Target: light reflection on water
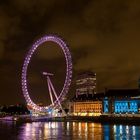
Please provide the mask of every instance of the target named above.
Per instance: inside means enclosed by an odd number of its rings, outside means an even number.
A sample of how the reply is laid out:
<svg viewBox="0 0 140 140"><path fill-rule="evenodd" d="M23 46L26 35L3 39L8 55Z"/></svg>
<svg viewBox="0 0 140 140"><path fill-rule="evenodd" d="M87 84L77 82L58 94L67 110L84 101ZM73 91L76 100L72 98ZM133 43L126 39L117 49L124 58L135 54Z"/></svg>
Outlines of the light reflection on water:
<svg viewBox="0 0 140 140"><path fill-rule="evenodd" d="M126 126L118 125L117 124L116 129L114 132L114 139L119 140L127 139L128 140L136 140L140 139L140 128L137 126L132 126L124 125Z"/></svg>
<svg viewBox="0 0 140 140"><path fill-rule="evenodd" d="M37 122L21 124L17 124L8 122L0 122L0 135L1 139L5 139L12 140L10 139L17 140L15 139L22 140L71 140L118 140L140 140L140 126L130 125L112 125L96 123L88 122Z"/></svg>

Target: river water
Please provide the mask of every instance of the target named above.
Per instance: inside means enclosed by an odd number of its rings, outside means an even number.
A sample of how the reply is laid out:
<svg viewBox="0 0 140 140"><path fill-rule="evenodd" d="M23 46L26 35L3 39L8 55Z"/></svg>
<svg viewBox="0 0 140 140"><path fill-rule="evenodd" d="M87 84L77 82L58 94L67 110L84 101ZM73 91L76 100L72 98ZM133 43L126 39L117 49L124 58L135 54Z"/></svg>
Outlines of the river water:
<svg viewBox="0 0 140 140"><path fill-rule="evenodd" d="M88 122L35 122L29 123L19 124L15 122L10 122L2 121L4 122L0 122L0 140L140 140L140 126L132 125L123 125L119 124L113 125L96 123Z"/></svg>

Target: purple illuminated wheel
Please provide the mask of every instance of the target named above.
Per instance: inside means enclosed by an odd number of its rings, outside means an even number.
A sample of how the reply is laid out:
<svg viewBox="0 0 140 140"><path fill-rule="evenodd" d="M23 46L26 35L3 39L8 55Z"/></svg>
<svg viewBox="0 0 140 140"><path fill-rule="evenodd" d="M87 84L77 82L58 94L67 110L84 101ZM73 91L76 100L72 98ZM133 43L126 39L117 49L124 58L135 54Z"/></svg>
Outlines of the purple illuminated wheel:
<svg viewBox="0 0 140 140"><path fill-rule="evenodd" d="M28 52L26 58L25 58L22 70L22 88L23 94L27 103L27 105L31 107L34 110L46 112L48 109L54 107L58 105L63 101L65 96L68 92L71 81L72 75L72 64L71 55L69 50L66 44L60 37L52 35L46 35L38 40L33 44L31 48ZM32 56L38 47L42 44L49 41L53 42L57 44L62 50L64 54L66 61L66 75L64 84L62 90L59 95L60 96L57 96L55 101L51 104L47 106L41 107L35 104L31 99L29 95L28 89L27 78L27 74L28 66L32 57ZM44 75L48 75L45 73L44 71ZM51 86L51 82L49 80L49 82ZM53 88L52 90L54 90Z"/></svg>

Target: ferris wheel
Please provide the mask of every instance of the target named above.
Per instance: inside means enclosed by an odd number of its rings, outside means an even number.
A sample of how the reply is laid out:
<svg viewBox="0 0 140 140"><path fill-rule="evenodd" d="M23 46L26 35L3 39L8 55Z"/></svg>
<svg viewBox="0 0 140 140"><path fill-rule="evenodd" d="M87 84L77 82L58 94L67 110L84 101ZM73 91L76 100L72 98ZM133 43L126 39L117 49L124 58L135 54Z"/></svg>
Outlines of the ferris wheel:
<svg viewBox="0 0 140 140"><path fill-rule="evenodd" d="M72 64L71 55L68 47L64 41L59 37L55 35L46 35L35 42L30 49L27 54L25 58L22 70L22 88L23 94L25 98L27 105L31 107L34 110L38 111L47 112L51 107L51 109L57 107L55 106L60 106L60 108L62 108L61 104L65 97L68 92L70 84L71 84L72 72ZM48 41L56 43L62 50L66 61L66 75L62 90L61 91L59 95L57 95L54 87L51 81L51 79L50 77L54 75L53 73L49 73L45 71L45 72L41 73L47 78L48 87L51 103L50 105L41 107L42 106L39 106L33 102L29 95L28 86L27 78L28 72L28 67L30 63L32 57L37 48L39 48L40 45Z"/></svg>

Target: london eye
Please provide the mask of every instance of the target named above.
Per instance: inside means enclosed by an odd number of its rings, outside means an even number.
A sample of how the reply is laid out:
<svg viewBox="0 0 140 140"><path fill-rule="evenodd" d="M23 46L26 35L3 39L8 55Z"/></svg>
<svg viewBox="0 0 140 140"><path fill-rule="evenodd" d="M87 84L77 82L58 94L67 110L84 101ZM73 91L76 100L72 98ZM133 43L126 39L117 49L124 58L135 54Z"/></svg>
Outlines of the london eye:
<svg viewBox="0 0 140 140"><path fill-rule="evenodd" d="M53 35L46 35L35 42L31 47L27 53L27 54L24 61L22 69L22 89L24 97L28 106L29 106L34 110L43 112L47 112L51 107L51 109L57 107L55 106L60 106L58 107L62 108L61 104L63 101L68 92L70 84L71 84L72 72L72 62L71 55L69 49L67 45L59 36ZM48 89L49 93L49 97L50 97L51 104L50 104L46 106L40 106L38 105L31 99L28 88L28 82L27 78L28 74L28 68L31 62L30 62L35 51L37 51L37 48L39 48L41 44L46 43L48 42L52 42L57 44L61 49L64 55L64 58L66 63L65 78L64 83L59 95L56 93L55 88L52 83L51 78L53 75L54 77L54 73L51 73L47 71L42 72L43 76L45 76L47 80ZM47 45L46 47L48 47Z"/></svg>

